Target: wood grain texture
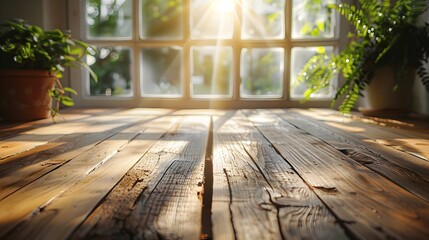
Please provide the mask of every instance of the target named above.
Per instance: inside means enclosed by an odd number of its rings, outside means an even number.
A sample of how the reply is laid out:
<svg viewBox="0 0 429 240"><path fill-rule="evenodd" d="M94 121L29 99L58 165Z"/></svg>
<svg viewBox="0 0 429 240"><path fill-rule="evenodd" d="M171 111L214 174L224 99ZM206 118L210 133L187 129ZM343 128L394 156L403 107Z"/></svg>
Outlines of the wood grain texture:
<svg viewBox="0 0 429 240"><path fill-rule="evenodd" d="M105 199L103 203L91 214L73 235L71 239L126 239L130 238L141 239L199 239L201 229L201 199L205 151L209 126L209 117L195 116L186 118L171 129L161 137L135 166L128 171L124 177Z"/></svg>
<svg viewBox="0 0 429 240"><path fill-rule="evenodd" d="M245 239L427 239L429 235L429 163L424 156L428 132L419 131L403 122L385 123L379 119L340 116L335 111L320 109L262 109L228 110L202 109L183 110L134 108L107 110L102 109L66 110L71 119L55 125L44 120L20 125L0 125L0 159L0 239ZM420 123L418 128L423 129L428 124Z"/></svg>
<svg viewBox="0 0 429 240"><path fill-rule="evenodd" d="M0 201L0 237L4 236L26 217L38 212L52 200L71 187L77 182L85 177L89 173L101 165L115 154L132 139L144 128L141 124L137 124L123 130L102 142L92 149L74 158L54 171L47 174L22 188Z"/></svg>
<svg viewBox="0 0 429 240"><path fill-rule="evenodd" d="M321 140L275 116L255 115L250 118L258 128L277 150L292 166L298 173L315 191L320 198L335 214L346 227L357 237L363 239L388 238L418 239L429 234L427 223L429 219L429 209L426 202L355 161Z"/></svg>
<svg viewBox="0 0 429 240"><path fill-rule="evenodd" d="M326 142L338 150L349 156L349 157L373 170L383 176L387 178L423 199L429 202L429 181L416 173L406 168L396 165L377 153L377 149L371 149L365 146L359 139L340 129L337 129L321 122L289 111L287 111L281 115L285 120ZM427 170L429 172L429 164Z"/></svg>
<svg viewBox="0 0 429 240"><path fill-rule="evenodd" d="M0 164L8 160L6 158L24 152L58 139L59 138L68 134L79 132L83 129L95 124L103 119L115 123L115 117L124 118L135 119L139 117L148 115L155 116L170 114L174 110L162 109L132 109L126 110L110 109L100 110L95 109L93 110L83 110L81 113L76 110L69 110L67 114L63 117L68 121L61 120L62 115L56 124L44 124L40 125L32 122L23 124L28 126L23 128L27 131L15 132L16 128L21 129L19 126L14 127L11 129L3 129L3 133L0 132L0 137L3 134L9 135L0 141ZM42 120L42 122L48 121L47 118L46 120Z"/></svg>
<svg viewBox="0 0 429 240"><path fill-rule="evenodd" d="M341 119L344 124L337 124L338 127L344 126L351 127L360 128L369 140L379 144L384 145L409 154L420 158L429 162L429 134L422 131L419 132L398 128L391 129L377 125L377 122L372 121L364 118L350 117L347 118L340 115L339 113L332 110L320 109L314 109L304 112L314 118L329 119Z"/></svg>
<svg viewBox="0 0 429 240"><path fill-rule="evenodd" d="M106 139L116 134L131 124L136 122L136 118L108 116L110 117L102 119L95 117L93 123L88 126L81 129L77 132L63 136L57 139L24 152L4 159L0 164L0 188L2 189L0 193L0 200L53 170L59 167L70 160L93 148ZM141 120L147 119L149 120L151 116L143 116Z"/></svg>
<svg viewBox="0 0 429 240"><path fill-rule="evenodd" d="M34 148L55 140L67 134L73 133L83 128L88 126L98 119L95 116L101 115L101 118L105 118L111 114L118 112L120 110L97 110L83 110L80 112L75 112L72 110L68 110L67 113L56 118L58 122L54 123L51 119L45 119L33 122L23 123L22 125L7 127L0 130L0 139L2 140L0 143L0 163L6 161L5 158L9 157Z"/></svg>
<svg viewBox="0 0 429 240"><path fill-rule="evenodd" d="M166 119L166 118L157 119L144 125L144 130L118 153L111 158L99 167L88 174L88 176L79 181L71 188L67 190L46 206L36 215L25 221L18 227L8 234L8 238L13 239L66 239L73 231L91 212L102 199L114 186L123 176L147 151L172 125L176 119L171 117Z"/></svg>
<svg viewBox="0 0 429 240"><path fill-rule="evenodd" d="M343 230L325 206L286 162L275 151L270 144L252 125L243 114L237 113L217 128L214 134L214 188L212 212L213 231L215 239L304 239L308 238L343 239L347 238Z"/></svg>
<svg viewBox="0 0 429 240"><path fill-rule="evenodd" d="M360 142L364 146L385 159L397 165L410 170L427 180L429 179L429 170L428 172L429 162L405 152L399 151L389 146L381 144L374 140L372 136L367 135L372 132L372 128L376 127L379 128L378 126L373 126L369 129L366 123L359 126L350 125L353 119L341 117L325 116L319 112L313 112L294 109L293 111L317 120L323 121L330 126L347 132L349 137L353 138Z"/></svg>
<svg viewBox="0 0 429 240"><path fill-rule="evenodd" d="M55 122L50 118L35 121L18 123L14 122L4 122L0 121L0 140L6 139L6 138L18 135L18 134L38 128L53 125L55 125ZM61 110L61 115L55 118L56 123L71 122L75 121L79 121L90 118L100 115L107 115L121 110L119 109L73 109L70 108Z"/></svg>

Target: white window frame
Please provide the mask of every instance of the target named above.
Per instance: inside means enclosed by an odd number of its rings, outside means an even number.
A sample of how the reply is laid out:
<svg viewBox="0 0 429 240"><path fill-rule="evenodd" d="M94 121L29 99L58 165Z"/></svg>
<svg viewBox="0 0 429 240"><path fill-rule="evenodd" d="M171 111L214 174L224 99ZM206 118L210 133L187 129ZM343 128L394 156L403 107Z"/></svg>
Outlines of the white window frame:
<svg viewBox="0 0 429 240"><path fill-rule="evenodd" d="M285 39L264 41L265 40L240 40L240 24L238 20L234 20L234 34L233 39L210 40L204 39L200 40L190 39L167 41L143 41L139 39L138 17L133 17L133 35L131 40L92 40L86 39L84 23L84 0L67 0L69 27L74 37L95 45L113 46L117 45L131 47L131 61L134 66L131 73L133 97L117 97L89 96L86 85L88 74L86 70L78 69L70 69L70 86L78 91L78 96L74 96L75 105L79 107L149 107L172 108L228 108L232 109L241 108L285 108L296 107L300 108L315 107L329 107L332 99L315 99L303 103L298 99L291 99L290 94L291 50L293 47L334 46L335 52L347 43L346 37L349 27L337 13L337 38L329 39L291 39L292 0L285 0ZM192 98L190 90L190 50L192 46L216 45L220 43L232 46L233 50L233 89L231 98ZM240 61L241 49L247 47L284 47L284 67L283 96L279 98L240 98ZM182 50L183 75L182 84L182 97L141 97L140 51L142 47L159 47L172 45L181 46ZM133 0L133 16L139 16L139 0ZM184 20L184 36L190 36L190 23ZM189 10L185 7L184 14L185 19L190 15ZM190 0L183 0L186 7L190 4ZM237 15L242 16L239 9ZM341 76L338 81L343 82Z"/></svg>

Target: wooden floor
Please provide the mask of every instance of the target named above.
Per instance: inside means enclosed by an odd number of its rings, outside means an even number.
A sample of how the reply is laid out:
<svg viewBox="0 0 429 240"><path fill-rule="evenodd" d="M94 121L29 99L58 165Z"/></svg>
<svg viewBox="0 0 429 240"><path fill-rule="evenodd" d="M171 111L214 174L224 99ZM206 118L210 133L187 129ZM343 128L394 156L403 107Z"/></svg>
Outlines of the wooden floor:
<svg viewBox="0 0 429 240"><path fill-rule="evenodd" d="M325 109L286 109L224 111L218 110L115 109L77 109L63 112L65 120L54 125L49 119L29 123L17 124L0 123L0 239L227 239L429 239L429 122L424 119L388 119L340 116L337 112Z"/></svg>

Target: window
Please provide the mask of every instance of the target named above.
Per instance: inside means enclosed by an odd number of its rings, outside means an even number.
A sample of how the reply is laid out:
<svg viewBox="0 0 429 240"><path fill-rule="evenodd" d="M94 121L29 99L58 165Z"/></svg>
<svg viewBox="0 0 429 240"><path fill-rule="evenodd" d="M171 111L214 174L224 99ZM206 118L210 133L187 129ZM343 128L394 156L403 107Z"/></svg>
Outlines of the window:
<svg viewBox="0 0 429 240"><path fill-rule="evenodd" d="M164 107L275 107L298 106L306 86L295 83L296 76L300 70L313 55L322 52L333 53L340 45L338 17L333 10L326 7L336 0L81 0L69 2L71 31L81 33L81 38L97 47L97 56L87 58L88 63L98 76L98 81L91 80L89 74L73 71L71 75L77 77L81 74L83 82L72 82L72 86L78 89L81 94L76 102L82 105ZM328 103L335 87L334 85L316 97L322 102Z"/></svg>

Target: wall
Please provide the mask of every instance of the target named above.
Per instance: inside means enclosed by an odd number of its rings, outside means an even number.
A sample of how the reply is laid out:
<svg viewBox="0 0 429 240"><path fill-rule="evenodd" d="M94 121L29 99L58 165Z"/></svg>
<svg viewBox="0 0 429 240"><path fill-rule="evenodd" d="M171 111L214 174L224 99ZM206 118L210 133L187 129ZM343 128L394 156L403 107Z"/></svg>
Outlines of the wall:
<svg viewBox="0 0 429 240"><path fill-rule="evenodd" d="M417 79L414 88L414 99L413 110L416 112L429 116L429 91L426 90L417 75ZM429 64L428 67L429 69ZM428 89L429 90L429 86Z"/></svg>
<svg viewBox="0 0 429 240"><path fill-rule="evenodd" d="M0 1L0 19L20 18L25 19L31 23L36 25L43 26L43 0L9 0L7 1Z"/></svg>
<svg viewBox="0 0 429 240"><path fill-rule="evenodd" d="M66 0L10 0L6 1L0 1L0 19L21 18L27 20L29 23L41 26L46 29L53 29L55 28L66 29L67 25L67 15Z"/></svg>
<svg viewBox="0 0 429 240"><path fill-rule="evenodd" d="M426 89L421 82L421 81L417 75L416 83L415 81L414 88L413 110L416 112L429 116L429 85ZM422 22L427 21L425 22L429 22L429 12L426 12L422 17L420 20ZM426 64L428 71L429 69L429 64Z"/></svg>

